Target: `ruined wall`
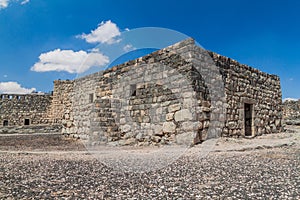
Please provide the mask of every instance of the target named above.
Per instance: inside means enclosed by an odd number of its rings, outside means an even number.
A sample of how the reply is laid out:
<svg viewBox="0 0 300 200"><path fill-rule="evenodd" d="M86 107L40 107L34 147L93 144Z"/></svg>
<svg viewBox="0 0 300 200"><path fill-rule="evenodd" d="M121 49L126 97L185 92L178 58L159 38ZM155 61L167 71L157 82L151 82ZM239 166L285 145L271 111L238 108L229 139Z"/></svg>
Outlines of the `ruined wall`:
<svg viewBox="0 0 300 200"><path fill-rule="evenodd" d="M48 115L51 121L51 124L58 124L62 126L63 127L71 126L70 123L67 123L71 117L72 120L72 109L73 111L72 104L72 97L73 91L74 81L70 80L55 80L54 82L53 95L50 109L48 113Z"/></svg>
<svg viewBox="0 0 300 200"><path fill-rule="evenodd" d="M5 94L0 95L0 126L21 126L26 125L49 124L50 120L48 116L48 112L49 112L52 100L52 96L48 94L33 94L23 95Z"/></svg>
<svg viewBox="0 0 300 200"><path fill-rule="evenodd" d="M288 100L283 103L283 116L284 120L287 125L300 125L300 100L296 101L290 100Z"/></svg>
<svg viewBox="0 0 300 200"><path fill-rule="evenodd" d="M288 100L283 103L283 117L286 119L300 119L300 100L296 101L292 100Z"/></svg>
<svg viewBox="0 0 300 200"><path fill-rule="evenodd" d="M277 132L282 130L282 126L281 122L282 118L282 101L280 81L279 77L275 75L270 75L245 65L239 63L229 58L210 52L210 54L218 67L220 68L220 73L222 74L225 85L226 98L228 103L226 125L223 131L223 136L244 136L246 127L245 122L245 104L249 104L252 113L250 125L251 127L251 136Z"/></svg>

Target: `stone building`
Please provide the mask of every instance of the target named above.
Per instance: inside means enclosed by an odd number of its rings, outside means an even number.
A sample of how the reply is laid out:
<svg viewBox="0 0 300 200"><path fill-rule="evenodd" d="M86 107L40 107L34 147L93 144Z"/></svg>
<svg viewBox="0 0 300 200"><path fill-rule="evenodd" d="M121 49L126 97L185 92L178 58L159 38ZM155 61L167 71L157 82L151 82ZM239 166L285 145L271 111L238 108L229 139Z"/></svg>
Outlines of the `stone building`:
<svg viewBox="0 0 300 200"><path fill-rule="evenodd" d="M137 144L142 145L179 143L184 144L194 144L210 138L222 136L253 136L281 131L282 109L281 90L279 77L265 73L215 53L206 51L196 45L192 39L188 39L181 42L139 58L97 73L73 80L63 81L54 81L54 90L43 116L40 116L41 123L61 124L63 133L77 137L86 138L96 143L106 143L116 145L126 145Z"/></svg>

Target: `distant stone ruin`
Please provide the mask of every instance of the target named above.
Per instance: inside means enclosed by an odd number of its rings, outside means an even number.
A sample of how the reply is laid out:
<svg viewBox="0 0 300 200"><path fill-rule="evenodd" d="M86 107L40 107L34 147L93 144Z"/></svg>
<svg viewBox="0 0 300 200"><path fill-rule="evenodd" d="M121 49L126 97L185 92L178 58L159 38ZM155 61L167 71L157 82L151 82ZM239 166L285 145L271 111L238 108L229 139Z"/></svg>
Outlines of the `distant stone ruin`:
<svg viewBox="0 0 300 200"><path fill-rule="evenodd" d="M284 102L283 103L283 117L287 125L296 125L300 126L300 100L294 101L296 100L288 100Z"/></svg>
<svg viewBox="0 0 300 200"><path fill-rule="evenodd" d="M90 140L97 143L120 145L135 145L170 144L174 143L185 144L195 144L210 138L223 136L250 137L263 134L276 133L282 130L282 101L280 81L278 76L265 73L218 54L206 51L196 45L192 39L188 39L181 42L142 57L94 74L73 80L58 80L54 81L53 95L23 95L26 100L22 100L17 97L0 99L1 107L1 121L2 129L11 126L26 126L27 122L31 125L61 125L63 134Z"/></svg>

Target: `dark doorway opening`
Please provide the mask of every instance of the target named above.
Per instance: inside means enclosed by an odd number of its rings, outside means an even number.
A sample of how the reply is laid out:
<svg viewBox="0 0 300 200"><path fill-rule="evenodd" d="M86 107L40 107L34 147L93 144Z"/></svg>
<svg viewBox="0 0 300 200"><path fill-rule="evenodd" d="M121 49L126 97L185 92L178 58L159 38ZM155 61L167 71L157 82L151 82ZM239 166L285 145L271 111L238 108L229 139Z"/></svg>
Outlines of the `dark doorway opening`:
<svg viewBox="0 0 300 200"><path fill-rule="evenodd" d="M3 126L8 126L8 120L4 120L3 122Z"/></svg>
<svg viewBox="0 0 300 200"><path fill-rule="evenodd" d="M132 84L131 86L130 84L130 88L131 96L136 96L136 91L137 87L136 84Z"/></svg>
<svg viewBox="0 0 300 200"><path fill-rule="evenodd" d="M244 115L245 121L245 136L252 136L252 105L250 104L246 104L245 102L244 109L245 117Z"/></svg>
<svg viewBox="0 0 300 200"><path fill-rule="evenodd" d="M24 124L25 125L30 125L30 120L29 119L25 119Z"/></svg>

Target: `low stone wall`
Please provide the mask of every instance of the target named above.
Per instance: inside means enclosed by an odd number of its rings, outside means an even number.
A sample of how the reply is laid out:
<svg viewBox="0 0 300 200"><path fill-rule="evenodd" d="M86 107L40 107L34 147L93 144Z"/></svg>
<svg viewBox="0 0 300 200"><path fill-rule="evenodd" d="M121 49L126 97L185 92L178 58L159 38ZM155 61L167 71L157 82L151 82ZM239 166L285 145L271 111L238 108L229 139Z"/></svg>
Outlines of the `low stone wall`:
<svg viewBox="0 0 300 200"><path fill-rule="evenodd" d="M62 126L60 125L31 125L27 126L12 126L0 127L0 134L24 134L41 133L60 133L62 129Z"/></svg>
<svg viewBox="0 0 300 200"><path fill-rule="evenodd" d="M283 116L286 124L289 125L296 125L300 126L300 100L296 101L290 100L288 100L283 103Z"/></svg>

